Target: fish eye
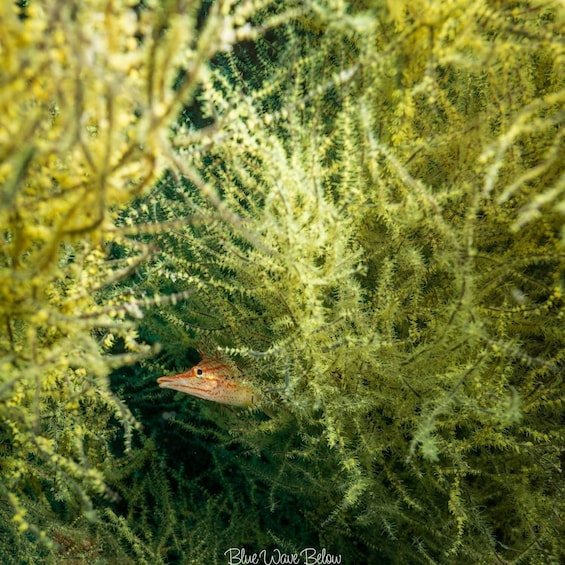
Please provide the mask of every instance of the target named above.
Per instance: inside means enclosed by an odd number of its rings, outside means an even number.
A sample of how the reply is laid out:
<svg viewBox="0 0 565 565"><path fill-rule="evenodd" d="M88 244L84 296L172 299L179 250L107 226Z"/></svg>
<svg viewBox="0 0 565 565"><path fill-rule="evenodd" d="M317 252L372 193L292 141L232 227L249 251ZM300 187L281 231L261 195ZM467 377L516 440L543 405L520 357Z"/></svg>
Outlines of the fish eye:
<svg viewBox="0 0 565 565"><path fill-rule="evenodd" d="M203 373L202 369L198 368L200 369L197 369L197 375L202 375Z"/></svg>

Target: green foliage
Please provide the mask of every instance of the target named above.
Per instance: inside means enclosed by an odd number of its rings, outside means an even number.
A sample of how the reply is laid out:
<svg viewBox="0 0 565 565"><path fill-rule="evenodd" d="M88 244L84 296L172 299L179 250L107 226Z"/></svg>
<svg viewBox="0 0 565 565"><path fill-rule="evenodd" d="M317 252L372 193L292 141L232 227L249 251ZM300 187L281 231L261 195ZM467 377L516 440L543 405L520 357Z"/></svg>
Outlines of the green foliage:
<svg viewBox="0 0 565 565"><path fill-rule="evenodd" d="M13 118L13 132L3 125L2 196L0 432L2 436L0 530L16 543L16 563L58 558L121 563L224 563L227 548L298 550L312 545L343 556L343 563L558 563L563 557L562 429L564 333L563 110L564 8L552 2L425 1L388 2L215 3L198 11L179 2L121 6L108 16L95 1L76 12L31 5L12 17L0 52L12 74L3 84L2 108ZM256 411L233 410L156 388L155 377L186 369L197 360L196 351L215 352L232 358L263 396ZM50 49L37 50L45 27L73 31L69 40L49 34ZM86 15L99 23L97 39L81 46ZM46 82L46 68L68 82ZM90 56L97 63L79 71ZM35 118L21 122L30 107Z"/></svg>

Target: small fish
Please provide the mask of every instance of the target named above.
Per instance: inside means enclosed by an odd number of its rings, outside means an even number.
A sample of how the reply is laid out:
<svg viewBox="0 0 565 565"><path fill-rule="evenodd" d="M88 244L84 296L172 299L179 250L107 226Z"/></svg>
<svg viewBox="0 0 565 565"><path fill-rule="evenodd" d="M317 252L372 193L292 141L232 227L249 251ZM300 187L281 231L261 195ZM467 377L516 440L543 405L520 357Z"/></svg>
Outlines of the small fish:
<svg viewBox="0 0 565 565"><path fill-rule="evenodd" d="M250 407L255 404L257 395L251 388L239 381L239 370L216 359L204 357L202 361L186 372L171 376L164 376L157 379L160 387L179 391L200 398L223 404L240 407Z"/></svg>

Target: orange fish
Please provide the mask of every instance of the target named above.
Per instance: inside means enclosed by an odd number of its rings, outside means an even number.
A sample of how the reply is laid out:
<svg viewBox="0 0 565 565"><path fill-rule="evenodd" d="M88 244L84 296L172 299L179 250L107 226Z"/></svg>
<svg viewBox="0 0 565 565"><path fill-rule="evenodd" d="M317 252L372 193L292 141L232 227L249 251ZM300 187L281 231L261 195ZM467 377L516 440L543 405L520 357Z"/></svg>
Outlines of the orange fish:
<svg viewBox="0 0 565 565"><path fill-rule="evenodd" d="M204 357L202 361L186 372L171 376L164 376L157 379L160 387L174 390L215 402L240 407L249 407L254 405L257 398L256 393L248 386L239 381L239 370L216 359Z"/></svg>

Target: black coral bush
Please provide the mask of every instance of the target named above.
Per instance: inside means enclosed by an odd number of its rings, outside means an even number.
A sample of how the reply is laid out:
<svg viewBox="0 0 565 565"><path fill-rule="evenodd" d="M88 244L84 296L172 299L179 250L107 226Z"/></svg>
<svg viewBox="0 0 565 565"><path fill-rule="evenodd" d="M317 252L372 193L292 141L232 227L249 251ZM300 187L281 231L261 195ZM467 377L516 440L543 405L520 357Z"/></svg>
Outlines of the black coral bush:
<svg viewBox="0 0 565 565"><path fill-rule="evenodd" d="M2 10L11 27L2 54L10 64L4 89L19 94L4 105L21 127L5 132L2 165L2 389L2 528L28 563L35 557L192 563L226 562L229 547L296 553L308 546L323 548L347 562L461 562L544 563L562 560L563 244L563 72L562 7L548 2L406 2L391 3L205 4L197 9L179 2L76 8L32 4ZM183 371L198 360L196 352L238 364L243 382L259 392L255 410L230 409L157 389L156 376ZM87 14L95 14L95 40L81 44ZM74 32L42 39L45 28ZM65 81L47 80L46 68Z"/></svg>

